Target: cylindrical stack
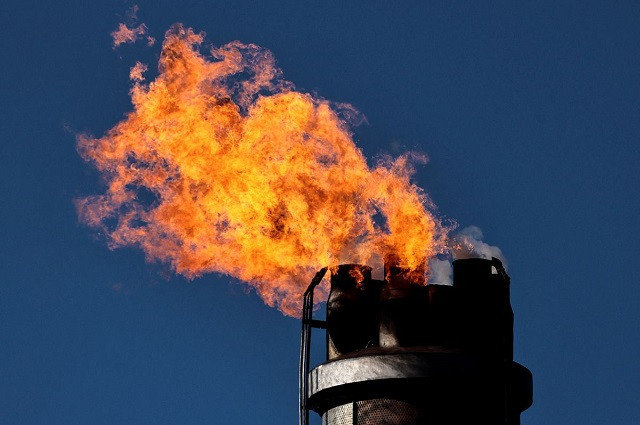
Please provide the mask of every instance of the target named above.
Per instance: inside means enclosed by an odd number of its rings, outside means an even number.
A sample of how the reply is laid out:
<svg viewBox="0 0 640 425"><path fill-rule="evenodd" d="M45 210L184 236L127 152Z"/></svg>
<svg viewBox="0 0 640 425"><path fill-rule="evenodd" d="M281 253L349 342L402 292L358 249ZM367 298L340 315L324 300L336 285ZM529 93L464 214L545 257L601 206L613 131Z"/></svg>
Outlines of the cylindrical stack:
<svg viewBox="0 0 640 425"><path fill-rule="evenodd" d="M469 259L454 261L454 286L426 285L415 278L415 273L392 267L386 267L384 281L372 280L369 267L356 265L343 265L332 271L331 292L327 305L328 360L309 373L308 406L322 416L325 425L362 425L457 424L480 423L508 425L519 424L520 413L531 405L532 398L532 379L529 370L512 361L513 317L509 300L509 279L498 260Z"/></svg>
<svg viewBox="0 0 640 425"><path fill-rule="evenodd" d="M341 355L378 345L378 303L380 288L380 281L372 281L370 267L355 264L339 265L331 274L331 289L327 303L327 327L332 330L328 333L327 350L329 360Z"/></svg>

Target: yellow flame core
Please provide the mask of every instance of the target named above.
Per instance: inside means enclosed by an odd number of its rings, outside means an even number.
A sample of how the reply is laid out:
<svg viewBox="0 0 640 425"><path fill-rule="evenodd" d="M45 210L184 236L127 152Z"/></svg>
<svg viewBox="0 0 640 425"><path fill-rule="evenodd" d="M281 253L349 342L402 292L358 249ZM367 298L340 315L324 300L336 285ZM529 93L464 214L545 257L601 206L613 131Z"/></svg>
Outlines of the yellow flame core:
<svg viewBox="0 0 640 425"><path fill-rule="evenodd" d="M427 210L425 194L409 181L412 173L408 155L370 167L353 141L346 125L326 101L293 90L292 85L282 80L271 53L254 45L235 42L211 50L211 57L199 53L203 35L177 25L166 33L156 80L144 85L135 73L131 94L134 110L102 137L78 136L79 153L102 173L108 186L104 194L80 199L76 202L81 220L105 234L111 248L129 245L141 247L149 260L168 263L176 272L191 278L211 271L228 274L251 284L268 305L277 307L285 314L298 316L301 295L316 269L345 262L362 264L392 254L402 267L417 268L440 249L443 229Z"/></svg>

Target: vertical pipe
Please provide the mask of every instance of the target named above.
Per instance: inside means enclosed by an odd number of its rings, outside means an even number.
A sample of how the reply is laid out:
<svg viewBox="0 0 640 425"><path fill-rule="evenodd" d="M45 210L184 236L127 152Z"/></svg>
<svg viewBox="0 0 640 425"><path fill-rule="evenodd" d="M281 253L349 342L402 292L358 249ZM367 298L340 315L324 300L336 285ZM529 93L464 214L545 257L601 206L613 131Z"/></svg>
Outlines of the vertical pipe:
<svg viewBox="0 0 640 425"><path fill-rule="evenodd" d="M301 341L300 357L299 362L299 425L308 425L309 419L307 380L308 379L310 358L310 348L311 332L313 320L313 297L315 288L322 280L328 268L326 267L317 272L304 294L303 301Z"/></svg>

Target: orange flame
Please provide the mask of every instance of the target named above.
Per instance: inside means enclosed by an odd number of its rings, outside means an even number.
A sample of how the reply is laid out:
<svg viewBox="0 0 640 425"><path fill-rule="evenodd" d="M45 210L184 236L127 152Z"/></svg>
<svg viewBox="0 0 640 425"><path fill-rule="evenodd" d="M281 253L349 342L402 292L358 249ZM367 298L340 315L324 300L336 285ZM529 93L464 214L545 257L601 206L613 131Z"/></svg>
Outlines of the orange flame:
<svg viewBox="0 0 640 425"><path fill-rule="evenodd" d="M101 231L111 248L129 245L141 247L149 260L168 263L177 273L193 278L212 271L227 274L252 284L266 303L289 315L299 315L300 296L317 268L346 262L366 264L388 254L398 258L400 266L415 269L441 249L444 231L427 209L427 199L422 190L410 182L412 171L410 155L385 160L372 169L355 145L345 124L327 101L294 91L291 84L283 80L270 52L252 44L233 42L210 51L211 58L199 52L204 36L176 24L166 34L159 63L159 76L148 84L141 84L144 65L138 63L130 75L134 82L131 93L134 110L102 137L78 136L78 152L102 173L107 184L106 193L75 200L81 221Z"/></svg>
<svg viewBox="0 0 640 425"><path fill-rule="evenodd" d="M113 39L113 47L114 49L120 45L126 43L134 43L147 32L147 27L143 23L138 26L129 28L125 23L120 23L117 30L113 31L111 35ZM146 38L148 46L152 46L155 42L154 38L148 35Z"/></svg>
<svg viewBox="0 0 640 425"><path fill-rule="evenodd" d="M140 62L136 62L136 63L130 70L129 78L133 81L137 82L141 82L145 79L143 75L148 69L147 65L143 64Z"/></svg>

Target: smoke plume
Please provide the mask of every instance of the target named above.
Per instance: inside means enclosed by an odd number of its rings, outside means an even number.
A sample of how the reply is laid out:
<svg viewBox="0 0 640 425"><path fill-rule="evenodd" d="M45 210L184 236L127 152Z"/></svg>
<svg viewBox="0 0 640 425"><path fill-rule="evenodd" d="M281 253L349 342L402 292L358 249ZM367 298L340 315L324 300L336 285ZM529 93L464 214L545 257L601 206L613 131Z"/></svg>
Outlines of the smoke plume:
<svg viewBox="0 0 640 425"><path fill-rule="evenodd" d="M501 260L505 269L507 266L507 261L499 248L495 246L490 245L483 241L483 231L478 227L473 225L464 228L451 236L447 242L447 248L443 251L447 254L439 256L445 258L440 258L434 257L429 260L430 275L429 280L430 284L453 285L453 268L451 262L452 260L469 258L479 258L490 259L494 257Z"/></svg>
<svg viewBox="0 0 640 425"><path fill-rule="evenodd" d="M490 245L482 241L483 237L483 232L478 226L468 226L453 236L450 248L454 259L461 259L474 257L479 258L491 259L493 257L500 259L505 267L507 262L500 249L496 246Z"/></svg>

